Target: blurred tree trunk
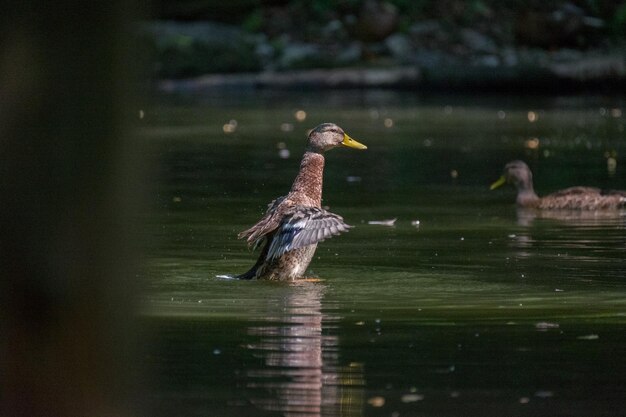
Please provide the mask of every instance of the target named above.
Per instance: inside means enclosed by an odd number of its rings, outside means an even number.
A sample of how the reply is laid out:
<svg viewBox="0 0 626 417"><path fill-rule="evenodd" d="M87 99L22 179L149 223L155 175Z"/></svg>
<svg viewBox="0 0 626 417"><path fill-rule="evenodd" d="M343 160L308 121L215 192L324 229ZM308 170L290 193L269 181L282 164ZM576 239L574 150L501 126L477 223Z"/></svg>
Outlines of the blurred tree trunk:
<svg viewBox="0 0 626 417"><path fill-rule="evenodd" d="M135 393L129 369L135 345L132 315L137 286L131 269L136 257L129 224L136 209L139 161L125 126L130 115L129 90L132 66L128 60L131 41L129 26L134 12L127 1L88 2L82 1L40 2L25 0L3 8L0 42L0 83L2 90L0 101L0 265L2 277L0 281L0 416L99 416L136 414L129 402Z"/></svg>

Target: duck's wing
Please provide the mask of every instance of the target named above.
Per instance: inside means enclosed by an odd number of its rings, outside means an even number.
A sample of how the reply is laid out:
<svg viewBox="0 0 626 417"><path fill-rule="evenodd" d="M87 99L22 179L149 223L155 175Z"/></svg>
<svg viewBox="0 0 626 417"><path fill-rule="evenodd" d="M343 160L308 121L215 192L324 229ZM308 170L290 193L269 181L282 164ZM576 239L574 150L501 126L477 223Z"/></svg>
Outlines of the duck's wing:
<svg viewBox="0 0 626 417"><path fill-rule="evenodd" d="M272 239L268 250L267 259L270 260L281 256L286 252L316 243L346 231L351 227L344 222L342 217L320 208L299 206L294 206L292 210L285 214L279 227Z"/></svg>
<svg viewBox="0 0 626 417"><path fill-rule="evenodd" d="M561 190L555 192L545 196L545 198L549 197L558 198L571 196L575 196L577 197L586 195L589 196L597 196L601 195L601 190L598 188L592 187L578 186L574 186L576 187L571 187Z"/></svg>
<svg viewBox="0 0 626 417"><path fill-rule="evenodd" d="M294 205L289 200L285 201L286 196L282 196L274 200L269 204L264 216L254 225L250 228L237 234L239 239L246 238L249 246L253 246L254 249L260 245L267 235L272 233L281 223L283 218L287 212L289 212Z"/></svg>
<svg viewBox="0 0 626 417"><path fill-rule="evenodd" d="M626 192L617 190L602 190L598 188L590 187L572 187L553 193L542 198L538 208L551 209L582 209L589 210L612 209L618 208L626 206Z"/></svg>
<svg viewBox="0 0 626 417"><path fill-rule="evenodd" d="M610 190L602 190L601 193L602 195L609 196L618 196L623 198L626 199L626 191L620 190L612 190L608 189Z"/></svg>

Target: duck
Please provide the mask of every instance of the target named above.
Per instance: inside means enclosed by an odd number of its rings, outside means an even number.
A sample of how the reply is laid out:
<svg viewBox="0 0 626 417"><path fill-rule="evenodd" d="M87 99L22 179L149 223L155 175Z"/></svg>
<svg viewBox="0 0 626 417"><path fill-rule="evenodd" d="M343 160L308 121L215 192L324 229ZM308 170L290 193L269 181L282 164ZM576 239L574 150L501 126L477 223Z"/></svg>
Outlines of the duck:
<svg viewBox="0 0 626 417"><path fill-rule="evenodd" d="M303 278L316 250L318 243L347 231L352 227L344 222L343 217L321 208L323 174L325 162L324 153L334 148L345 147L360 150L368 149L365 145L352 138L334 123L322 123L310 131L300 167L289 192L284 196L277 198L270 203L264 215L255 225L239 233L238 237L247 241L252 248L262 247L257 262L246 272L235 277L239 279L249 279L291 281Z"/></svg>
<svg viewBox="0 0 626 417"><path fill-rule="evenodd" d="M603 190L594 187L576 186L564 189L542 197L538 196L534 191L532 172L526 163L520 160L514 160L505 165L503 174L498 180L491 184L490 189L494 190L506 183L514 185L517 189L516 203L519 207L546 210L597 210L618 209L626 206L626 191L612 190Z"/></svg>

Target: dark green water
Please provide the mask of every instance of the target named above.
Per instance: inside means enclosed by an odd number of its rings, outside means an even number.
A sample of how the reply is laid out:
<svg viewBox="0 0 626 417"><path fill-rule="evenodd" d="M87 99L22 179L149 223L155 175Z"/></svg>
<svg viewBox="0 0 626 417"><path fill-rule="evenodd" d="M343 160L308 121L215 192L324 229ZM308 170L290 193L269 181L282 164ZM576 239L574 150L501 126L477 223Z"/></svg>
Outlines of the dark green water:
<svg viewBox="0 0 626 417"><path fill-rule="evenodd" d="M150 399L158 416L626 416L626 268L626 212L539 214L515 211L513 189L488 191L488 185L500 175L503 165L511 159L525 159L535 174L535 187L539 195L576 184L626 190L626 141L622 99L600 97L526 98L428 97L377 91L364 93L231 95L161 100L146 110L140 131L155 159L154 211L147 215L150 247L146 261L142 321L151 339L145 363L152 375ZM287 192L296 173L308 128L332 120L370 148L364 152L338 148L327 154L323 203L356 228L320 244L309 273L321 281L289 284L216 279L215 275L245 272L256 258L235 235L258 220L270 200ZM394 226L370 225L368 221L398 218ZM307 112L304 122L294 118L298 109Z"/></svg>

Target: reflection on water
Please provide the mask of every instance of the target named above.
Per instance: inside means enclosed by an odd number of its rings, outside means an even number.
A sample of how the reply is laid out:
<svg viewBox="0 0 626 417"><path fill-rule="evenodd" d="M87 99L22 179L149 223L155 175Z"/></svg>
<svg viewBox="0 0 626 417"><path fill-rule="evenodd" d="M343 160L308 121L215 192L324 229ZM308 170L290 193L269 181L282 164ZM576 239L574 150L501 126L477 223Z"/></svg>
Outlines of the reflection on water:
<svg viewBox="0 0 626 417"><path fill-rule="evenodd" d="M623 281L623 258L615 255L623 252L626 241L624 233L626 229L626 210L587 211L583 210L536 210L519 208L516 213L519 229L508 235L508 247L512 250L511 254L514 261L524 261L518 265L523 269L522 277L547 275L558 278L559 286L566 282L571 283L576 281L588 283L595 282L605 282L615 285Z"/></svg>
<svg viewBox="0 0 626 417"><path fill-rule="evenodd" d="M287 416L360 416L363 405L363 382L362 365L354 364L344 367L339 366L339 338L333 332L337 318L322 312L322 299L325 288L322 284L305 282L292 284L286 288L287 292L275 306L273 299L270 312L261 318L262 322L249 327L247 332L257 340L246 346L255 356L262 359L264 365L257 369L247 369L246 374L246 386L250 392L250 401L259 408L268 411L278 411Z"/></svg>
<svg viewBox="0 0 626 417"><path fill-rule="evenodd" d="M517 221L520 226L530 226L537 219L546 219L559 221L573 225L596 226L605 226L615 224L626 224L626 210L540 210L529 208L517 208Z"/></svg>

